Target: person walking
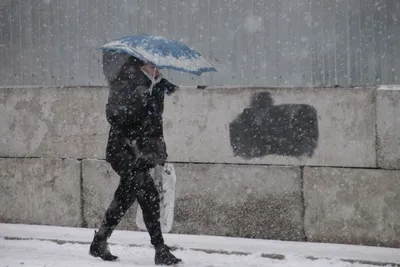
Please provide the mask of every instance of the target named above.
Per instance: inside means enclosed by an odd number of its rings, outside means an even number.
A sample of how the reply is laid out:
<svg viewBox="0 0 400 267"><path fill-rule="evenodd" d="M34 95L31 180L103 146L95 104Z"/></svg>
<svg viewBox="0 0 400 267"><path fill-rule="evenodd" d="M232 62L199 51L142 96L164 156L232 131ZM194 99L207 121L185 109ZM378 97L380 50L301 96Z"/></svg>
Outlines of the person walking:
<svg viewBox="0 0 400 267"><path fill-rule="evenodd" d="M165 94L171 94L179 88L161 76L161 72L150 63L142 61L128 54L111 51L103 51L103 72L110 88L108 100L106 107L106 116L110 126L109 136L106 151L106 160L120 177L119 183L99 229L95 234L89 251L92 256L99 257L105 261L114 261L119 258L111 253L107 241L129 208L137 200L143 212L143 218L150 237L150 241L155 250L154 260L156 265L173 265L183 261L171 253L169 248L164 242L160 222L160 197L149 171L157 165L164 165L168 156L163 131L163 122L164 100Z"/></svg>

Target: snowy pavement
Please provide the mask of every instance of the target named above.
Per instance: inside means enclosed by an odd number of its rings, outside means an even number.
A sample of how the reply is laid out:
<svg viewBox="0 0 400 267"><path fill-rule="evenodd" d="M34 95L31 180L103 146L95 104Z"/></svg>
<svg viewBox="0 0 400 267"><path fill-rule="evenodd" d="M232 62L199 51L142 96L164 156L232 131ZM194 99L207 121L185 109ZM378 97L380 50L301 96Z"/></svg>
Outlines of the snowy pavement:
<svg viewBox="0 0 400 267"><path fill-rule="evenodd" d="M316 267L360 267L377 266L367 263L395 263L400 267L400 249L323 244L246 239L205 236L196 236L165 234L167 244L179 247L174 253L185 261L181 266L205 267L263 267L268 266L275 267L301 267L305 266ZM6 224L0 224L0 267L11 267L15 266L32 267L50 267L54 266L61 267L72 266L76 267L107 266L153 266L154 251L149 245L149 239L146 232L116 231L110 239L112 252L120 257L120 261L110 263L91 257L88 253L89 244L93 236L93 229ZM357 263L360 259L363 263Z"/></svg>

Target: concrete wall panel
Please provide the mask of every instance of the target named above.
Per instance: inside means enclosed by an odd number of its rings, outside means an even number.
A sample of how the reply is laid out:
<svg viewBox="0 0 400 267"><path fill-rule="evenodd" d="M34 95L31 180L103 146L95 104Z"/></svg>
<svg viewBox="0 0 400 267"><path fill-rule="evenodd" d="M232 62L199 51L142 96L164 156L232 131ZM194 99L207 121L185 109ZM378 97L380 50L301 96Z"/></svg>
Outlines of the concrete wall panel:
<svg viewBox="0 0 400 267"><path fill-rule="evenodd" d="M307 239L313 242L329 242L367 245L400 247L400 171L361 169L327 168L316 168L304 167L305 228Z"/></svg>
<svg viewBox="0 0 400 267"><path fill-rule="evenodd" d="M275 88L255 89L235 89L183 90L166 101L165 130L170 160L178 162L225 163L332 166L371 167L376 166L375 139L375 94L373 89L323 88Z"/></svg>
<svg viewBox="0 0 400 267"><path fill-rule="evenodd" d="M280 239L287 240L300 240L304 239L303 220L303 206L302 202L300 169L295 167L277 167L241 166L210 164L175 164L177 179L175 215L172 233L198 234ZM111 200L118 183L118 177L107 162L94 160L85 160L83 164L84 208L85 219L89 227L98 227ZM117 228L137 230L135 223L136 209L137 203L135 203Z"/></svg>
<svg viewBox="0 0 400 267"><path fill-rule="evenodd" d="M383 86L377 89L377 99L376 101L377 109L377 163L379 167L386 169L400 169L400 104L400 85L396 86Z"/></svg>
<svg viewBox="0 0 400 267"><path fill-rule="evenodd" d="M81 226L80 197L80 163L75 160L35 159L30 159L2 158L0 162L0 221L6 223L16 223L67 226Z"/></svg>

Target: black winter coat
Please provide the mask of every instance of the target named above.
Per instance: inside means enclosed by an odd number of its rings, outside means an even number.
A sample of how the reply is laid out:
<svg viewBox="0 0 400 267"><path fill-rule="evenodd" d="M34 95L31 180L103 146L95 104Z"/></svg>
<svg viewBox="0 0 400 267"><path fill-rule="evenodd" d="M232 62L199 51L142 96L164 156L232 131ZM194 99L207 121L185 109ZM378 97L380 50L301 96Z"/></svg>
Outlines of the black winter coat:
<svg viewBox="0 0 400 267"><path fill-rule="evenodd" d="M103 71L110 85L110 89L106 111L107 120L111 125L109 133L109 137L106 152L106 159L115 169L122 163L128 163L134 168L151 168L157 165L163 165L167 158L166 144L164 140L163 125L164 97L166 93L171 93L175 91L177 87L169 82L164 78L150 90L151 82L140 69L140 63L133 57L121 54L106 51L103 55Z"/></svg>

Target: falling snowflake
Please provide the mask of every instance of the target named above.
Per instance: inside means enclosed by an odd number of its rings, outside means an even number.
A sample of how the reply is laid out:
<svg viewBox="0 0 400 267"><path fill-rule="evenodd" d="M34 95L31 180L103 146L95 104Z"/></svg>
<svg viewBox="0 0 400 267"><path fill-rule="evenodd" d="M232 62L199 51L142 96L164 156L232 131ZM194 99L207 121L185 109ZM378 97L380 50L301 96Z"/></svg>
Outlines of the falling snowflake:
<svg viewBox="0 0 400 267"><path fill-rule="evenodd" d="M252 15L248 15L245 19L244 26L245 30L251 33L255 33L257 31L261 29L263 21L261 17Z"/></svg>

